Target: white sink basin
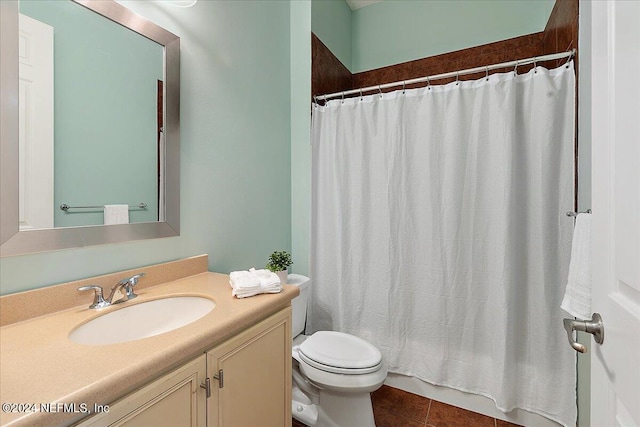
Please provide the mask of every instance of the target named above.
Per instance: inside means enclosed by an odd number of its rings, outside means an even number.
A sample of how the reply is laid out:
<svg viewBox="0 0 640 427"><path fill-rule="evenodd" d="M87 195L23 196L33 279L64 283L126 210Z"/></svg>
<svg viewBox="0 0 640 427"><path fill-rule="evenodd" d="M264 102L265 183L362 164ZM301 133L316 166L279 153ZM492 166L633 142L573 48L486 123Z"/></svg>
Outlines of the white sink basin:
<svg viewBox="0 0 640 427"><path fill-rule="evenodd" d="M150 337L171 331L191 323L201 318L214 309L215 303L208 298L192 296L180 296L154 300L134 305L127 306L104 314L74 329L69 336L71 340L79 344L98 345L120 343Z"/></svg>

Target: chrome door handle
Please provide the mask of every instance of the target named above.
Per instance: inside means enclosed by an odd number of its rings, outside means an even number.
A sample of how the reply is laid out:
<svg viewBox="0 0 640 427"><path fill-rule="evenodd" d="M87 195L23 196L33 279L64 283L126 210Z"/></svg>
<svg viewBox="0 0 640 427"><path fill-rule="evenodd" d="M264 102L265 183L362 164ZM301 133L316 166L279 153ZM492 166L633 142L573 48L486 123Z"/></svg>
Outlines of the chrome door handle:
<svg viewBox="0 0 640 427"><path fill-rule="evenodd" d="M573 338L573 331L583 331L592 334L596 343L602 344L604 339L604 327L601 316L597 313L593 313L591 320L576 320L567 318L563 319L563 324L568 336L569 343L573 349L581 353L586 353L587 350L585 346L576 342Z"/></svg>

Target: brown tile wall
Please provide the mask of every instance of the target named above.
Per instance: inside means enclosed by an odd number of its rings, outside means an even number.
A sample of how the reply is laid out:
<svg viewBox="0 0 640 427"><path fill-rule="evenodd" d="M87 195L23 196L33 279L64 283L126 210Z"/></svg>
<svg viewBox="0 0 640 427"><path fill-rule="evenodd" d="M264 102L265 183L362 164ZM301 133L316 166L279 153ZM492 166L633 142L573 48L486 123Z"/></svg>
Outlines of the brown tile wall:
<svg viewBox="0 0 640 427"><path fill-rule="evenodd" d="M316 35L312 33L312 83L311 87L312 91L312 95L320 95L348 90L352 88L352 74L333 54L320 40Z"/></svg>
<svg viewBox="0 0 640 427"><path fill-rule="evenodd" d="M460 70L510 61L516 58L525 58L542 55L542 49L543 33L541 32L447 53L359 73L353 74L353 86L357 88L371 86ZM484 74L480 74L460 76L460 80L477 79ZM447 80L438 80L436 84L443 84L456 79L452 78ZM523 66L522 71L527 71Z"/></svg>
<svg viewBox="0 0 640 427"><path fill-rule="evenodd" d="M554 7L543 34L543 54L548 54L578 49L578 0L556 0Z"/></svg>

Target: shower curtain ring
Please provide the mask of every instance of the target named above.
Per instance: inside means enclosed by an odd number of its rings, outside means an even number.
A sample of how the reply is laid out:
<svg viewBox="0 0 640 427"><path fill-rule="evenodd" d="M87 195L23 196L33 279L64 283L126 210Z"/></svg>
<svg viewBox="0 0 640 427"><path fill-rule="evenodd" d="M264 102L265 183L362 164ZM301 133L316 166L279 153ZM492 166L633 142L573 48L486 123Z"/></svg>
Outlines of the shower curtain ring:
<svg viewBox="0 0 640 427"><path fill-rule="evenodd" d="M430 77L426 77L427 83L427 88L430 92L431 88L431 84L429 78Z"/></svg>
<svg viewBox="0 0 640 427"><path fill-rule="evenodd" d="M344 104L344 92L342 92L341 97L341 104Z"/></svg>
<svg viewBox="0 0 640 427"><path fill-rule="evenodd" d="M515 63L514 72L517 76L517 73L518 61L516 60Z"/></svg>
<svg viewBox="0 0 640 427"><path fill-rule="evenodd" d="M363 92L361 87L360 89L360 100L362 103L363 99Z"/></svg>
<svg viewBox="0 0 640 427"><path fill-rule="evenodd" d="M571 55L569 55L565 64L565 68L569 68L569 64L571 60L575 54L575 51L573 51L572 50Z"/></svg>
<svg viewBox="0 0 640 427"><path fill-rule="evenodd" d="M405 94L405 83L407 82L403 81L403 88L402 93Z"/></svg>
<svg viewBox="0 0 640 427"><path fill-rule="evenodd" d="M456 71L456 86L459 85L459 71Z"/></svg>
<svg viewBox="0 0 640 427"><path fill-rule="evenodd" d="M488 82L489 79L489 70L487 65L485 68L485 77Z"/></svg>
<svg viewBox="0 0 640 427"><path fill-rule="evenodd" d="M378 87L379 93L380 98L384 97L383 96L381 89L381 88L380 84Z"/></svg>
<svg viewBox="0 0 640 427"><path fill-rule="evenodd" d="M537 73L537 57L534 57L533 61L534 63L534 73Z"/></svg>

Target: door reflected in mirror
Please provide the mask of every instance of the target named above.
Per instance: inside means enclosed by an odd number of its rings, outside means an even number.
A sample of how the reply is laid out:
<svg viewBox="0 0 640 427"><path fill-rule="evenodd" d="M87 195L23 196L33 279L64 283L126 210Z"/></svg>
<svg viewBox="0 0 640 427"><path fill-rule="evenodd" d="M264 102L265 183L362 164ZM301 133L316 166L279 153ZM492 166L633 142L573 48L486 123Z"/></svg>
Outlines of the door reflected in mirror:
<svg viewBox="0 0 640 427"><path fill-rule="evenodd" d="M162 131L164 113L163 100L164 46L69 0L58 1L20 0L19 63L20 73L19 94L20 168L19 185L21 230L105 224L104 205L129 204L128 221L133 223L163 221L161 188L164 158ZM65 211L59 208L64 204L71 207Z"/></svg>

